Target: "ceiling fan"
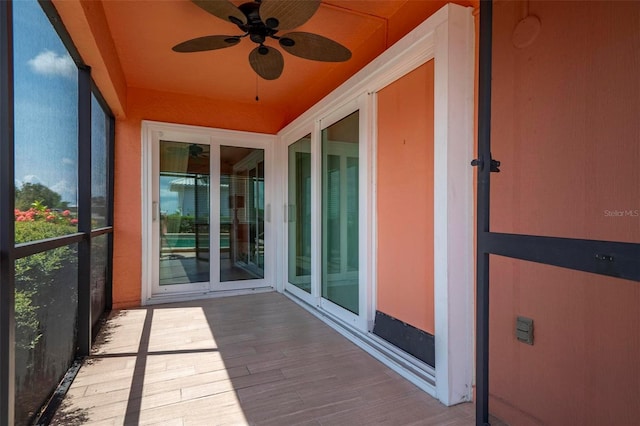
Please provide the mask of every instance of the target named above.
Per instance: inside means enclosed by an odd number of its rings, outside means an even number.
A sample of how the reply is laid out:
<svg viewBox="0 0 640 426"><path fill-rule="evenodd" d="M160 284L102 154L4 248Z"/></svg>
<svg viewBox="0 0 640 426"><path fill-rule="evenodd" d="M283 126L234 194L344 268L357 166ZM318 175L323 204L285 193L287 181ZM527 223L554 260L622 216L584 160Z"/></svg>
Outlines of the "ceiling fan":
<svg viewBox="0 0 640 426"><path fill-rule="evenodd" d="M221 49L237 45L245 36L258 45L250 52L249 61L252 68L262 79L271 80L279 78L284 68L284 58L278 49L264 44L270 39L276 40L283 49L293 55L306 59L327 62L342 62L351 59L351 51L337 42L317 34L306 32L289 32L281 35L279 32L296 28L308 21L316 12L320 4L320 0L258 0L245 3L237 7L228 0L190 0L195 4L212 15L235 24L243 34L239 35L212 35L191 39L178 44L172 48L174 52L187 53Z"/></svg>

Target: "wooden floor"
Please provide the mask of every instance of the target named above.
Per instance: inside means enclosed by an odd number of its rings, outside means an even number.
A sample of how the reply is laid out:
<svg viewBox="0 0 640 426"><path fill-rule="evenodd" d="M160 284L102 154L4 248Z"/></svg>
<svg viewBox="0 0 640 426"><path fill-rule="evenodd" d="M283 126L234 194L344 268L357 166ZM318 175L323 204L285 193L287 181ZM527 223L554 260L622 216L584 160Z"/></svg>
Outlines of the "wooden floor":
<svg viewBox="0 0 640 426"><path fill-rule="evenodd" d="M447 408L386 367L284 296L276 293L222 298L114 312L100 334L93 355L81 368L52 424L68 425L81 424L102 425L141 424L176 425L412 425L474 425L474 405L465 404Z"/></svg>

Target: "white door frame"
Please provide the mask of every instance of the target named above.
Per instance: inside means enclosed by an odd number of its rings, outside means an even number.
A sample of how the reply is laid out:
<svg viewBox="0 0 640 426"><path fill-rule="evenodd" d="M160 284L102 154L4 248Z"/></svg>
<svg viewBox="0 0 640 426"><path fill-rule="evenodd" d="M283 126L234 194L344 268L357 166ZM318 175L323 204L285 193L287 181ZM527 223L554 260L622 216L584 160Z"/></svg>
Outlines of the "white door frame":
<svg viewBox="0 0 640 426"><path fill-rule="evenodd" d="M219 296L223 294L240 294L250 291L275 289L275 254L277 247L275 240L276 233L273 222L271 201L276 183L274 178L273 149L276 137L269 135L149 121L142 121L142 272L141 303L144 305ZM161 139L171 141L203 144L211 147L210 168L211 176L210 185L212 194L218 194L220 171L219 158L220 146L237 146L264 150L265 174L265 277L261 280L234 281L229 284L219 283L219 245L212 242L219 241L220 231L218 225L220 218L219 197L210 196L210 241L211 245L210 258L210 282L183 287L184 291L178 292L166 292L158 291L159 263L156 249L159 245L158 216L159 195L157 189L156 166L159 160L156 147Z"/></svg>
<svg viewBox="0 0 640 426"><path fill-rule="evenodd" d="M294 151L307 153L313 156L313 128L306 131L301 128L301 134L297 137L286 144L283 155L287 162L286 173L284 173L283 188L287 188L287 191L282 191L284 196L284 232L285 236L283 239L284 243L282 252L286 254L286 259L284 259L282 268L284 271L282 278L284 285L281 291L285 290L291 293L308 304L315 306L319 303L317 291L315 291L317 278L314 275L314 265L310 265L311 272L309 277L310 281L310 292L306 292L293 283L288 280L291 272L291 254L288 249L291 246L292 236L289 232L289 224L293 222L291 206L295 207L298 203L292 204L289 195L290 192L288 174L292 167L291 159L289 157L289 147L308 135L311 135L309 149ZM312 223L317 220L316 216L317 206L312 195L314 192L315 179L313 173L313 160L311 160L311 177L312 185L310 197L311 201L311 219ZM313 262L315 250L312 242L311 253L311 260ZM310 223L312 241L315 241L313 231L313 227Z"/></svg>
<svg viewBox="0 0 640 426"><path fill-rule="evenodd" d="M367 215L369 211L366 202L368 198L367 192L368 170L367 153L369 149L367 142L367 131L366 96L359 96L354 99L334 108L330 113L318 119L318 132L313 152L318 153L314 158L312 153L312 165L315 161L317 173L313 175L317 182L316 198L314 198L317 208L313 210L317 217L316 223L317 229L312 230L314 245L318 254L318 264L315 270L317 274L318 290L317 288L318 304L323 310L362 331L367 331L367 326L373 319L367 306L367 276L366 272L371 261L365 254L370 241L367 231L368 220ZM327 299L322 297L321 280L326 265L322 265L322 232L323 226L321 222L323 217L322 206L322 194L324 187L322 180L323 174L322 168L324 161L323 156L327 154L322 151L322 142L321 137L322 131L356 111L359 112L358 148L359 176L359 186L358 190L359 200L359 245L358 284L358 314L353 313Z"/></svg>
<svg viewBox="0 0 640 426"><path fill-rule="evenodd" d="M264 236L265 246L264 271L265 275L263 279L256 279L221 282L219 265L218 261L211 263L212 291L237 292L235 291L268 287L275 287L273 275L273 261L275 257L275 246L273 242L274 230L271 210L273 187L272 177L273 171L271 163L273 142L256 138L256 134L245 134L250 137L232 140L226 136L219 135L217 130L211 130L214 135L212 135L212 173L211 182L212 192L219 193L212 188L220 188L220 147L225 146L260 149L264 151L265 178L265 218L264 222L265 230ZM212 224L220 224L220 202L219 197L212 197ZM211 257L220 260L220 249L219 244L212 244ZM211 241L220 241L220 227L212 227ZM245 166L239 163L239 167Z"/></svg>
<svg viewBox="0 0 640 426"><path fill-rule="evenodd" d="M354 339L367 339L372 327L376 304L376 181L376 104L378 91L430 60L434 60L434 291L435 317L435 387L418 379L416 375L389 361L391 367L448 405L472 400L473 385L474 291L473 224L473 175L470 163L473 158L473 138L475 33L472 9L453 4L447 4L415 29L298 118L279 133L281 143L279 169L285 176L279 180L286 186L286 146L312 131L312 169L320 167L319 149L319 121L350 102L361 102L361 144L365 149L361 154L360 208L366 212L366 220L360 223L360 258L365 260L360 269L364 304L359 311L366 324L357 321L353 330L361 334ZM317 247L311 263L316 272L321 267ZM319 195L320 182L316 182L312 196L315 201ZM315 248L319 243L320 235L312 234ZM285 243L281 255L286 262L287 255ZM312 229L318 231L319 223L312 221Z"/></svg>
<svg viewBox="0 0 640 426"><path fill-rule="evenodd" d="M365 139L369 122L365 95L359 97L334 108L324 116L316 119L311 123L300 126L294 129L286 136L281 139L284 143L283 157L277 160L283 166L279 168L284 174L283 185L287 188L289 163L288 156L288 147L306 135L311 134L311 201L312 205L311 234L312 245L311 252L311 292L307 293L288 281L289 239L288 226L284 227L282 268L285 272L283 276L284 290L311 305L318 307L349 325L366 332L369 325L373 323L373 315L368 298L371 293L367 277L370 261L366 250L370 245L368 228L370 211L365 204L370 187L367 183L370 175L368 157L370 148ZM359 162L359 227L358 314L353 313L323 297L321 285L322 275L322 184L322 146L321 131L356 111L359 111L359 140L357 145ZM285 211L289 207L288 191L282 191L285 195Z"/></svg>

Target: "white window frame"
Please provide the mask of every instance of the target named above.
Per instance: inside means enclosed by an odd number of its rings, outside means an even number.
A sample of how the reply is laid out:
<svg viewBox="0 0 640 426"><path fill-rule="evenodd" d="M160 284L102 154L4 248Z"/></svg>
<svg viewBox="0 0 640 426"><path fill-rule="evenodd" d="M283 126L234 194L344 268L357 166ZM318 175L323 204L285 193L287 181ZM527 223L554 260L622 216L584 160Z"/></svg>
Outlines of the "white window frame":
<svg viewBox="0 0 640 426"><path fill-rule="evenodd" d="M317 278L314 275L316 265L312 263L310 276L311 284L311 292L307 292L299 288L293 283L289 283L289 263L290 259L289 246L290 239L289 230L289 224L291 211L288 196L288 172L291 165L289 161L289 147L308 135L311 135L311 141L308 153L312 155L311 174L312 178L311 199L311 208L312 212L316 212L318 207L313 195L316 190L313 186L315 185L314 171L313 156L314 149L313 144L315 139L313 128L309 129L302 128L297 132L291 135L299 135L284 146L283 157L287 163L282 184L283 192L284 224L283 235L283 252L286 257L281 263L283 271L282 278L282 287L278 289L281 292L288 291L298 298L311 305L317 306L319 302L317 292L315 292ZM311 261L314 262L316 250L312 242L311 253ZM311 236L313 242L317 236L313 233L314 226L311 224ZM315 214L312 214L312 223L316 220ZM283 188L287 188L286 193ZM299 152L307 152L306 150Z"/></svg>

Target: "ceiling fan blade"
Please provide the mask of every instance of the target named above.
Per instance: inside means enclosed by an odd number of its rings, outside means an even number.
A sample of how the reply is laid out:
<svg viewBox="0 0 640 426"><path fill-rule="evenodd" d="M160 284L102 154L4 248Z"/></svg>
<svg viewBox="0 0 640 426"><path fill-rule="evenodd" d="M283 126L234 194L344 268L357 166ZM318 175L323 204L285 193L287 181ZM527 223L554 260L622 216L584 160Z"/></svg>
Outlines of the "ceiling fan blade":
<svg viewBox="0 0 640 426"><path fill-rule="evenodd" d="M281 53L276 49L266 46L259 46L252 50L249 56L249 61L254 71L262 78L268 80L274 80L281 76L284 66L284 59Z"/></svg>
<svg viewBox="0 0 640 426"><path fill-rule="evenodd" d="M229 21L235 24L247 24L247 18L241 10L228 0L191 0L193 3L209 13L224 20Z"/></svg>
<svg viewBox="0 0 640 426"><path fill-rule="evenodd" d="M234 46L240 42L240 38L236 36L216 35L208 36L195 38L181 43L172 48L175 52L184 53L206 51L220 49Z"/></svg>
<svg viewBox="0 0 640 426"><path fill-rule="evenodd" d="M316 34L304 32L293 32L283 35L279 40L281 47L289 53L302 58L311 60L327 62L343 62L351 59L351 51L341 44L325 37Z"/></svg>
<svg viewBox="0 0 640 426"><path fill-rule="evenodd" d="M320 0L263 0L260 6L259 13L262 20L268 27L279 30L287 30L295 28L303 24L313 16L317 10L320 4Z"/></svg>

